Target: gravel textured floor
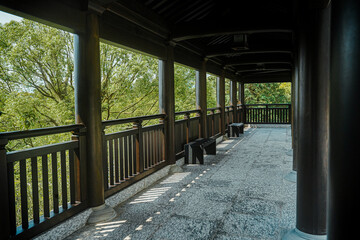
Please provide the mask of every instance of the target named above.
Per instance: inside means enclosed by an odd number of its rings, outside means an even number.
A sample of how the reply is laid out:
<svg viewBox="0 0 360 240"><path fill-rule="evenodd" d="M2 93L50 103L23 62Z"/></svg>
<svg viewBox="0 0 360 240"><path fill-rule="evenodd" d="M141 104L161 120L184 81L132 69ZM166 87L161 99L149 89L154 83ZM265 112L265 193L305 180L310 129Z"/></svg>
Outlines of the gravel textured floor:
<svg viewBox="0 0 360 240"><path fill-rule="evenodd" d="M141 239L167 239L171 240L208 239L240 239L244 240L267 239L280 239L289 230L295 227L295 206L296 184L285 180L284 176L290 172L292 165L290 128L248 128L241 137L224 141L217 146L217 156L206 156L204 165L191 165L183 166L184 172L171 175L161 180L147 189L117 207L118 217L110 222L94 225L87 225L65 239Z"/></svg>

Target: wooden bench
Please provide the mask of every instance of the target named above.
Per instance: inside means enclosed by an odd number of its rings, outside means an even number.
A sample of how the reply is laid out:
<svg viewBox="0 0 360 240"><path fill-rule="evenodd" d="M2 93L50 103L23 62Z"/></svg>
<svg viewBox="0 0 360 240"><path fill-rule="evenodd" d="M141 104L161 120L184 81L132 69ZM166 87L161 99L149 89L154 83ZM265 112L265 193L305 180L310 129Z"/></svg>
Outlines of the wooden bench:
<svg viewBox="0 0 360 240"><path fill-rule="evenodd" d="M197 160L201 163L199 164L204 164L204 149L207 155L216 155L216 139L212 138L204 139L205 138L201 138L187 144L185 144L185 164L188 164L190 161L192 164L196 164Z"/></svg>
<svg viewBox="0 0 360 240"><path fill-rule="evenodd" d="M228 132L227 130L228 137L235 137L236 134L236 137L239 137L241 132L242 135L244 132L244 123L233 123L228 125Z"/></svg>

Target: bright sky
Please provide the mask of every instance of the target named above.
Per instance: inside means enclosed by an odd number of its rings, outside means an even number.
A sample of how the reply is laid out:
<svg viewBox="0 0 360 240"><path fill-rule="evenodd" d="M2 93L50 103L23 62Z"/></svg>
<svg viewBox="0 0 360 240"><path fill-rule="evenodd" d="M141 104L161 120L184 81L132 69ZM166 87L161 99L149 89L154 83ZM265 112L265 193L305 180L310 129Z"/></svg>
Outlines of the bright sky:
<svg viewBox="0 0 360 240"><path fill-rule="evenodd" d="M18 17L14 15L13 15L0 11L0 23L3 24L11 21L12 20L19 21L23 18L19 17Z"/></svg>

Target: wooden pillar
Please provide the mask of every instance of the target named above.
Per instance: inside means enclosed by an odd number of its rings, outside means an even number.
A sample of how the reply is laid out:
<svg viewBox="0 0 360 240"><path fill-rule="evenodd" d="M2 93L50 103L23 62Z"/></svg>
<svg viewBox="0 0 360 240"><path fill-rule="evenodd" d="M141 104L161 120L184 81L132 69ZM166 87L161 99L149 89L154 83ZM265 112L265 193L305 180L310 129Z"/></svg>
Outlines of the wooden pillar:
<svg viewBox="0 0 360 240"><path fill-rule="evenodd" d="M207 105L206 84L206 66L207 58L203 60L201 68L197 71L196 72L196 109L200 110L200 120L199 137L203 138L207 138Z"/></svg>
<svg viewBox="0 0 360 240"><path fill-rule="evenodd" d="M93 214L89 217L88 222L93 223L111 219L116 215L114 210L104 205L104 188L103 161L102 157L103 149L101 109L101 99L100 95L101 91L100 62L99 37L99 29L98 16L90 12L86 17L86 28L84 33L79 33L74 35L74 40L75 92L75 107L76 123L80 123L84 124L87 130L86 144L87 154L86 164L87 200L90 207L93 207Z"/></svg>
<svg viewBox="0 0 360 240"><path fill-rule="evenodd" d="M167 58L163 60L159 60L159 105L160 113L167 115L164 121L164 140L165 146L164 151L165 159L168 164L174 164L176 159L175 158L175 105L174 82L174 46L170 44L167 47Z"/></svg>
<svg viewBox="0 0 360 240"><path fill-rule="evenodd" d="M220 131L222 135L225 135L225 82L224 69L220 77L217 77L217 107L218 107L222 108L219 110L221 111L220 116Z"/></svg>
<svg viewBox="0 0 360 240"><path fill-rule="evenodd" d="M0 239L9 239L10 233L10 221L11 223L9 208L9 196L8 185L10 181L8 181L8 172L9 170L7 166L6 154L6 150L5 148L9 140L5 139L1 139L0 137L0 195L0 209L1 213L0 222ZM16 222L14 218L12 222ZM14 235L16 234L11 234Z"/></svg>
<svg viewBox="0 0 360 240"><path fill-rule="evenodd" d="M330 9L327 5L323 6L310 6L305 1L300 8L299 16L305 16L307 18L301 17L300 27L299 52L300 79L299 92L299 132L299 146L297 166L297 196L296 229L291 232L285 239L326 239L326 210L328 159L329 119L329 69L330 57L329 53L330 41ZM293 234L299 238L292 238Z"/></svg>
<svg viewBox="0 0 360 240"><path fill-rule="evenodd" d="M298 115L299 107L299 74L298 55L297 53L298 49L295 50L294 59L294 63L292 85L292 132L293 160L293 171L296 171L297 167L298 145L298 136L299 132L298 123L299 113Z"/></svg>
<svg viewBox="0 0 360 240"><path fill-rule="evenodd" d="M98 17L94 14L88 14L87 19L86 32L74 35L74 42L75 54L74 58L75 68L75 103L76 123L83 123L87 129L87 182L88 190L87 192L88 202L91 207L99 206L104 203L104 195L102 155L102 134L101 111L101 101L100 94L101 90L100 67L99 34Z"/></svg>
<svg viewBox="0 0 360 240"><path fill-rule="evenodd" d="M240 82L240 83L239 87L240 85L239 94L240 102L242 105L242 111L241 118L241 122L245 124L246 122L246 114L245 97L245 86L243 82Z"/></svg>
<svg viewBox="0 0 360 240"><path fill-rule="evenodd" d="M232 106L233 110L233 120L231 120L235 123L238 122L237 115L237 81L235 80L231 80L230 91L230 105Z"/></svg>
<svg viewBox="0 0 360 240"><path fill-rule="evenodd" d="M359 66L360 56L360 2L357 0L332 0L331 24L331 64L330 125L330 146L328 212L328 240L352 238L356 240L358 233L356 216L358 212L359 188L359 165L358 161L360 154L360 129L359 125L360 119L360 96L359 92L360 86L360 70Z"/></svg>

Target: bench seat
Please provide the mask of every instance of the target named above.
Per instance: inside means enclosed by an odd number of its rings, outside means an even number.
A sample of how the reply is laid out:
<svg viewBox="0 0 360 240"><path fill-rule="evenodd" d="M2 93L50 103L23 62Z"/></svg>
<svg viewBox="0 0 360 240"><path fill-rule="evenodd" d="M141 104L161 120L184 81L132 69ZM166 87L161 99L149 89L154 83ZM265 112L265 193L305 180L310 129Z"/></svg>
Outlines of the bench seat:
<svg viewBox="0 0 360 240"><path fill-rule="evenodd" d="M228 125L228 132L227 130L228 137L236 137L234 136L239 137L241 132L242 135L244 132L244 123L233 123Z"/></svg>
<svg viewBox="0 0 360 240"><path fill-rule="evenodd" d="M188 164L190 161L192 164L196 164L197 160L198 160L200 164L204 164L204 149L207 155L216 155L216 139L212 138L203 139L205 138L199 138L194 141L187 144L185 144L185 164Z"/></svg>

